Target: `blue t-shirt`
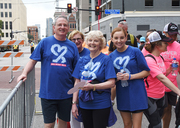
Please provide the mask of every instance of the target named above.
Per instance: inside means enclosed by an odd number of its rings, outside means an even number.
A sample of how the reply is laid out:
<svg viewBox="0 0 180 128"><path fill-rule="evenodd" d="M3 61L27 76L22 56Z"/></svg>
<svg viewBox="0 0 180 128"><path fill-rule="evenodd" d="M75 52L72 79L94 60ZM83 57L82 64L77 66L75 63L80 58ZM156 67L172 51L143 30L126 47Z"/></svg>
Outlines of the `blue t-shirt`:
<svg viewBox="0 0 180 128"><path fill-rule="evenodd" d="M138 110L147 109L148 107L147 95L144 82L143 79L135 79L133 80L128 80L128 86L126 87L122 87L121 85L121 81L116 82L116 86L117 106L118 110L123 110L134 111ZM121 66L123 68L127 73L134 74L138 73L144 70L149 71L151 71L150 70L143 55L139 49L131 46L127 46L129 47L123 52L119 52L116 50L114 51L109 55L112 60L113 60L113 64L115 68L116 73L118 73Z"/></svg>
<svg viewBox="0 0 180 128"><path fill-rule="evenodd" d="M44 38L37 46L35 50L30 57L32 59L37 61L41 61L41 76L40 91L39 96L40 98L51 99L58 99L58 100L62 99L66 99L72 97L72 95L68 95L67 92L70 89L74 86L74 81L72 75L72 73L79 58L79 55L78 50L75 44L69 40L67 38L65 41L61 41L57 40L54 36L49 36L51 37Z"/></svg>
<svg viewBox="0 0 180 128"><path fill-rule="evenodd" d="M101 54L96 57L97 58L91 59L90 55L84 56L80 58L78 62L72 75L74 77L78 79L81 79L81 75L85 68L88 68L90 73L89 78L92 80L96 79L97 80L100 82L104 82L109 79L114 78L116 78L116 74L114 69L112 61L108 56L102 53ZM93 91L94 100L90 101L84 102L80 99L79 100L79 105L81 108L88 109L100 109L107 108L111 106L111 103L110 92L103 92L102 94L99 94L95 91ZM81 91L80 89L79 93L79 95ZM110 91L110 89L106 89L108 90Z"/></svg>
<svg viewBox="0 0 180 128"><path fill-rule="evenodd" d="M80 57L90 54L90 53L89 49L85 48L79 53L79 55Z"/></svg>

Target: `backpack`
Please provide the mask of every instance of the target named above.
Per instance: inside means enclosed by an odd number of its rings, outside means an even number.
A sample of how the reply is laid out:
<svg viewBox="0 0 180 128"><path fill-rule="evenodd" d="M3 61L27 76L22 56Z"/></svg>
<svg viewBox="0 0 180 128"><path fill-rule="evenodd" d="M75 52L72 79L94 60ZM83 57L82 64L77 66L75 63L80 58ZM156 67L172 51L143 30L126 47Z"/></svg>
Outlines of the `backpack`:
<svg viewBox="0 0 180 128"><path fill-rule="evenodd" d="M130 38L132 46L134 46L134 36L132 34L128 34L130 35Z"/></svg>
<svg viewBox="0 0 180 128"><path fill-rule="evenodd" d="M156 59L154 58L155 57L150 54L146 54L148 55L145 55L145 57L149 57L153 58L156 62L157 63ZM147 78L148 76L144 78L145 81L148 88L149 88L149 83L148 85ZM164 58L160 55L160 56L164 62Z"/></svg>

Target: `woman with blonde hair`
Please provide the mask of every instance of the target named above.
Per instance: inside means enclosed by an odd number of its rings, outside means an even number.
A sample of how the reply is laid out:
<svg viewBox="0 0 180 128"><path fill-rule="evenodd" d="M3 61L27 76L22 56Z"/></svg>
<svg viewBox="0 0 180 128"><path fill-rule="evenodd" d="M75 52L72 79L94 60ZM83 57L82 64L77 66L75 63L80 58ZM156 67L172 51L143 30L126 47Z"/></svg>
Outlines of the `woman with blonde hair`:
<svg viewBox="0 0 180 128"><path fill-rule="evenodd" d="M88 55L90 52L87 48L83 47L84 37L84 36L81 32L77 30L74 30L69 34L68 39L75 43L78 49L80 57L85 56L83 55Z"/></svg>
<svg viewBox="0 0 180 128"><path fill-rule="evenodd" d="M88 71L88 80L92 81L86 84L86 85L78 91L73 94L73 98L72 113L77 119L79 115L77 107L75 103L79 102L79 108L82 114L82 117L84 128L105 128L108 126L108 122L111 108L112 108L111 100L110 96L111 94L110 92L111 88L115 86L115 81L116 75L114 69L113 64L110 58L106 55L102 53L101 52L105 45L106 44L105 39L102 32L98 30L96 31L90 31L87 35L85 41L87 44L89 51L90 49L90 54L81 58L80 58L72 75L75 79L75 85L81 81L82 73L86 68Z"/></svg>

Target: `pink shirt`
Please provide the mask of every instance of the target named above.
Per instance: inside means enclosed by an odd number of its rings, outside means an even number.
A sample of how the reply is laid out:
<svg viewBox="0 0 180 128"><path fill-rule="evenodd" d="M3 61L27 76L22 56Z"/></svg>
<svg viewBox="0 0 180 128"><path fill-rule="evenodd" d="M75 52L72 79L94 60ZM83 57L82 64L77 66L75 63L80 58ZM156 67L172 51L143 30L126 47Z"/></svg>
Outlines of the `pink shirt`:
<svg viewBox="0 0 180 128"><path fill-rule="evenodd" d="M155 98L157 98L158 99L163 97L165 93L165 85L155 77L160 74L165 74L166 72L166 68L164 62L160 56L158 57L157 57L153 55L156 60L156 62L153 58L149 57L145 57L145 58L150 69L150 74L147 78L147 81L149 85L149 86L148 88L145 81L145 84L148 97Z"/></svg>
<svg viewBox="0 0 180 128"><path fill-rule="evenodd" d="M178 42L174 41L174 42L168 45L167 47L167 51L160 54L163 56L165 65L166 65L166 70L170 65L170 63L172 63L173 58L176 58L177 62L178 60L180 64L180 44ZM171 82L177 86L178 88L176 77L178 76L172 76L171 73L167 76L171 81ZM170 92L171 91L170 89L166 87L166 92Z"/></svg>

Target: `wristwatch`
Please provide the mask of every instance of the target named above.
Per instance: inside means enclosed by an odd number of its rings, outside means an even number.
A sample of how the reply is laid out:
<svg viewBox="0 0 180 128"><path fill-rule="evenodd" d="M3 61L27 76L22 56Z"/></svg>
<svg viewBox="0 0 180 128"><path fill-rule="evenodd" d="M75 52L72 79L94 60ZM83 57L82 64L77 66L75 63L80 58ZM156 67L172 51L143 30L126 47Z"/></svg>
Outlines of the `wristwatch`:
<svg viewBox="0 0 180 128"><path fill-rule="evenodd" d="M72 104L77 104L77 102L75 101L73 101Z"/></svg>

